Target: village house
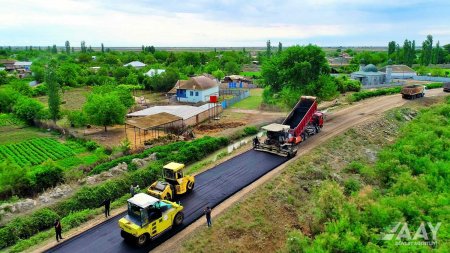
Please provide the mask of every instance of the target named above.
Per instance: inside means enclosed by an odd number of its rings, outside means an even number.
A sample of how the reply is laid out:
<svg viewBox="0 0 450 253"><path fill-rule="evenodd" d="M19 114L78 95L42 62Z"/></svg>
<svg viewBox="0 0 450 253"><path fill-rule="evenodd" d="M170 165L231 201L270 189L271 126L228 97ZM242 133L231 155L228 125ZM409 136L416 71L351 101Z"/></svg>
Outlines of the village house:
<svg viewBox="0 0 450 253"><path fill-rule="evenodd" d="M406 65L391 65L392 70L391 74L391 78L394 79L413 79L417 74L413 69ZM380 69L381 72L386 72L387 68L387 66Z"/></svg>
<svg viewBox="0 0 450 253"><path fill-rule="evenodd" d="M351 78L360 81L363 86L375 86L387 83L390 83L390 79L391 80L389 71L390 69L388 65L387 69L388 71L384 72L380 72L375 65L371 64L367 65L368 66L360 65L359 71L351 73Z"/></svg>
<svg viewBox="0 0 450 253"><path fill-rule="evenodd" d="M254 86L252 80L246 77L238 75L228 75L230 76L225 76L220 86L222 89L235 88L254 88Z"/></svg>
<svg viewBox="0 0 450 253"><path fill-rule="evenodd" d="M171 91L168 92L168 94L175 94L177 101L182 102L196 103L201 102L208 102L211 95L219 95L219 84L215 81L205 76L198 76L196 77L192 77L188 80L179 80Z"/></svg>

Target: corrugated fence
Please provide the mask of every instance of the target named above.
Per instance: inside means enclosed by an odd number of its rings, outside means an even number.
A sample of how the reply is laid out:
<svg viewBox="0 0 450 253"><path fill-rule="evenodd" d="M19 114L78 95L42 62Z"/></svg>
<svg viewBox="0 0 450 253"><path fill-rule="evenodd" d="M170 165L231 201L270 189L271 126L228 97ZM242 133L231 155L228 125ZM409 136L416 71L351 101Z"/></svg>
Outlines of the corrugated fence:
<svg viewBox="0 0 450 253"><path fill-rule="evenodd" d="M238 90L226 89L224 90L220 90L220 96L227 95L233 95L233 98L229 99L225 99L225 100L221 102L222 108L225 109L242 100L250 96L250 94L249 90Z"/></svg>

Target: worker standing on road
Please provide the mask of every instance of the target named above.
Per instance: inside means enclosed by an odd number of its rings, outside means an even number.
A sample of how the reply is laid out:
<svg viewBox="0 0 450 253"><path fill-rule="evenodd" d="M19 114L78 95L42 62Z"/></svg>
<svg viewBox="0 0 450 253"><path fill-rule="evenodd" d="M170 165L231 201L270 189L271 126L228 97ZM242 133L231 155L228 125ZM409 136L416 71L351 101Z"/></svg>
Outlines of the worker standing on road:
<svg viewBox="0 0 450 253"><path fill-rule="evenodd" d="M204 211L206 218L207 222L207 226L210 227L212 226L211 217L211 209L208 205Z"/></svg>
<svg viewBox="0 0 450 253"><path fill-rule="evenodd" d="M255 138L253 140L253 146L256 147L259 145L259 140L257 136L255 136Z"/></svg>
<svg viewBox="0 0 450 253"><path fill-rule="evenodd" d="M130 186L130 192L132 198L135 194L135 190L133 185Z"/></svg>
<svg viewBox="0 0 450 253"><path fill-rule="evenodd" d="M63 238L62 237L62 227L59 219L57 219L54 224L54 226L56 234L56 239L58 243L59 241L59 239L65 239Z"/></svg>
<svg viewBox="0 0 450 253"><path fill-rule="evenodd" d="M106 219L109 215L110 217L110 205L111 201L110 198L106 198L103 202L103 204L105 208L104 212L105 214Z"/></svg>

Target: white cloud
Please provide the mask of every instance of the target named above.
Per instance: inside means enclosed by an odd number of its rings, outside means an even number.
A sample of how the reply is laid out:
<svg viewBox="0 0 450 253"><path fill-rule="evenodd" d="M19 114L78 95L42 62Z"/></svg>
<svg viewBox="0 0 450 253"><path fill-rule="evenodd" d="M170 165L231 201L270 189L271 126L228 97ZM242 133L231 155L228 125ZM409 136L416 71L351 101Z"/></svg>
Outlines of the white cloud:
<svg viewBox="0 0 450 253"><path fill-rule="evenodd" d="M424 29L434 34L448 36L448 27L434 27L432 19L436 17L424 15L422 20L408 18L423 10L428 10L422 5L423 1L389 0L374 1L336 0L276 1L266 0L249 0L245 2L234 0L211 1L203 0L194 1L156 0L130 0L126 1L110 0L86 0L82 1L66 0L53 1L45 0L2 0L0 11L0 45L48 45L55 44L62 45L66 39L74 45L79 45L80 40L85 40L88 45L98 45L102 42L111 46L138 46L143 44L161 46L264 46L266 40L309 41L324 39L333 43L333 38L342 43L346 37L361 41L365 40L367 45L373 45L373 38L378 34L377 41L388 41L392 39L403 39L409 36L421 36ZM440 5L435 5L436 10L448 10L449 5L445 1ZM416 10L414 6L421 3L421 8ZM403 11L408 16L402 20Z"/></svg>

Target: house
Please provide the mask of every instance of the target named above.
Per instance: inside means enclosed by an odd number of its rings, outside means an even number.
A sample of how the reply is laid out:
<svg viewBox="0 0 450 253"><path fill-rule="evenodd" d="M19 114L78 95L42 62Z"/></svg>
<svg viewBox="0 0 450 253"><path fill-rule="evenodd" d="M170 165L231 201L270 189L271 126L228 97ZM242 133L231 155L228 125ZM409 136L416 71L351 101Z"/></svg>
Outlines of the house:
<svg viewBox="0 0 450 253"><path fill-rule="evenodd" d="M150 69L149 71L144 74L150 77L152 77L156 75L159 75L165 72L165 70L163 69Z"/></svg>
<svg viewBox="0 0 450 253"><path fill-rule="evenodd" d="M406 65L391 65L392 70L391 74L391 78L394 79L413 79L417 74L413 69ZM385 72L386 72L388 66L385 67L380 69L380 71Z"/></svg>
<svg viewBox="0 0 450 253"><path fill-rule="evenodd" d="M0 59L0 64L4 66L6 72L7 71L14 71L15 69L15 65L14 67L15 61L16 60L12 60L2 59L1 61Z"/></svg>
<svg viewBox="0 0 450 253"><path fill-rule="evenodd" d="M132 61L132 62L125 64L122 66L126 67L130 66L136 69L140 69L146 66L146 64L139 61Z"/></svg>
<svg viewBox="0 0 450 253"><path fill-rule="evenodd" d="M194 103L203 102L208 102L211 95L219 95L219 84L215 81L205 76L199 76L195 77L191 77L189 80L179 80L171 91L168 92L171 94L175 91L177 101L184 102Z"/></svg>
<svg viewBox="0 0 450 253"><path fill-rule="evenodd" d="M221 83L221 88L225 89L230 88L253 88L255 87L251 79L243 76L237 75L232 75L228 76L225 76L222 82Z"/></svg>
<svg viewBox="0 0 450 253"><path fill-rule="evenodd" d="M24 62L18 61L14 63L14 66L16 70L23 69L26 71L30 71L30 70L32 63L33 62Z"/></svg>
<svg viewBox="0 0 450 253"><path fill-rule="evenodd" d="M383 72L378 71L378 70L375 65L371 64L370 64L366 66L360 65L359 71L351 73L351 78L360 81L363 86L375 86L390 82L390 76Z"/></svg>

